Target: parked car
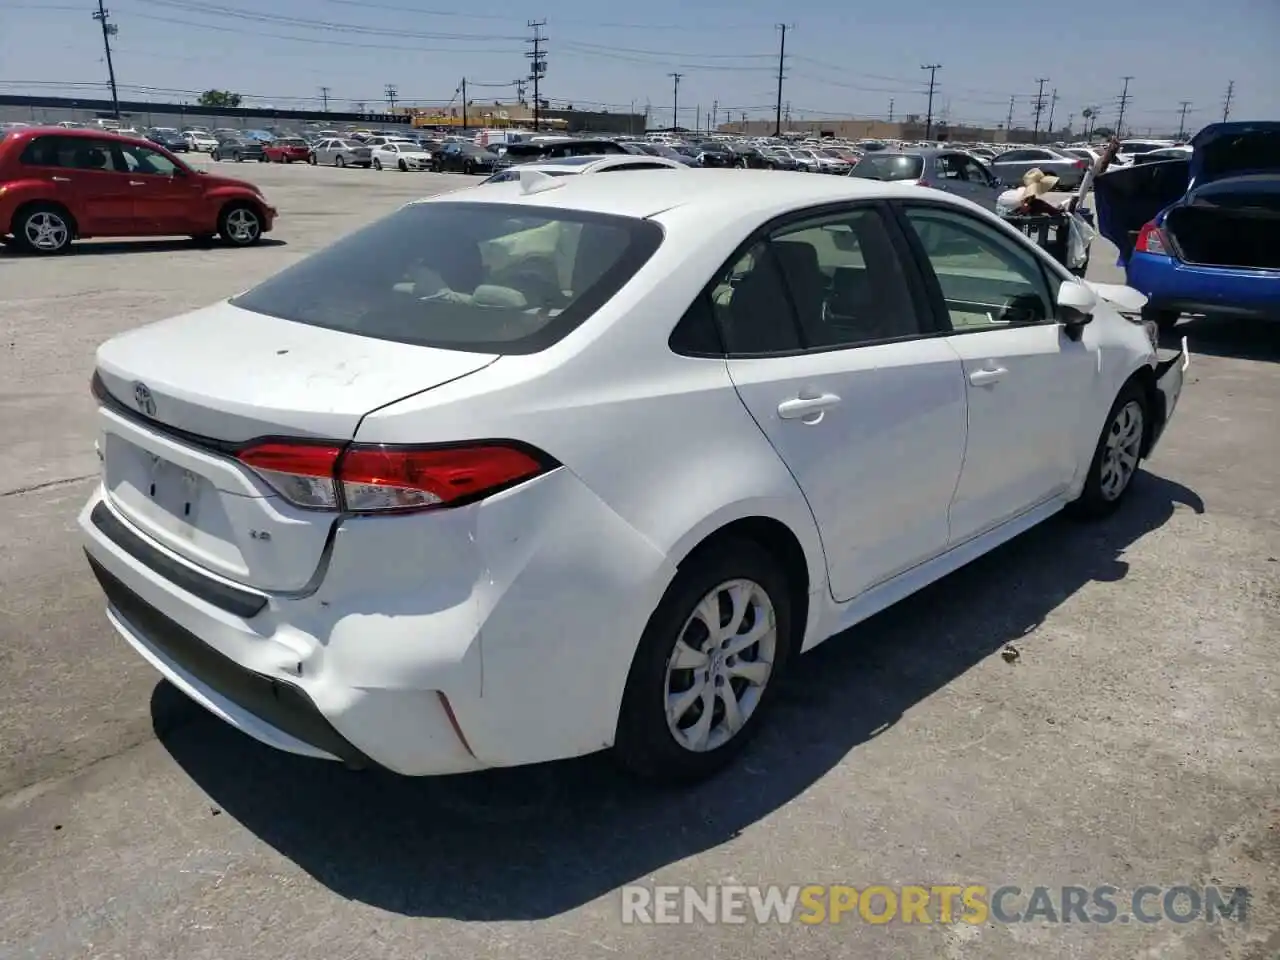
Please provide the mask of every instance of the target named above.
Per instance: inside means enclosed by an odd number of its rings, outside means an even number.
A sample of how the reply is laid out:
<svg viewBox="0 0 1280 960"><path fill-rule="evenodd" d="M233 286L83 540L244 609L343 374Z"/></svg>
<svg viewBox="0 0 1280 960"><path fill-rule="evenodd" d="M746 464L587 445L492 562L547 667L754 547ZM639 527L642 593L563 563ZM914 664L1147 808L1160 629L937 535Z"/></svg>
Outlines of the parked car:
<svg viewBox="0 0 1280 960"><path fill-rule="evenodd" d="M211 153L217 146L218 141L209 134L195 131L185 131L182 136L189 152L200 152Z"/></svg>
<svg viewBox="0 0 1280 960"><path fill-rule="evenodd" d="M998 181L984 164L964 151L941 149L924 149L908 152L879 151L865 155L849 173L852 178L902 182L913 182L921 186L931 187L963 197L991 210L995 210L997 198L1002 190Z"/></svg>
<svg viewBox="0 0 1280 960"><path fill-rule="evenodd" d="M1113 160L1113 166L1126 166L1132 164L1138 157L1156 150L1164 149L1174 146L1174 141L1166 140L1137 140L1132 139L1122 141Z"/></svg>
<svg viewBox="0 0 1280 960"><path fill-rule="evenodd" d="M312 164L332 165L337 167L356 166L368 168L372 163L372 151L369 147L341 138L330 138L321 140L315 144L310 153L309 159Z"/></svg>
<svg viewBox="0 0 1280 960"><path fill-rule="evenodd" d="M765 161L767 168L777 170L795 171L799 169L800 165L796 158L787 151L778 146L765 146L758 149Z"/></svg>
<svg viewBox="0 0 1280 960"><path fill-rule="evenodd" d="M98 349L94 379L103 474L79 518L85 550L108 601L111 627L180 690L241 731L282 750L413 774L440 774L550 760L608 749L632 772L686 781L722 768L760 727L793 658L1063 510L1101 518L1124 503L1140 460L1157 444L1181 391L1185 355L1160 360L1147 332L997 219L945 194L865 180L746 171L640 172L625 177L583 176L460 190L409 204L226 302L118 336Z"/></svg>
<svg viewBox="0 0 1280 960"><path fill-rule="evenodd" d="M577 156L548 161L536 161L508 167L493 174L482 182L486 184L519 180L522 171L531 170L553 177L613 172L664 169L686 169L684 164L656 156L628 155L624 156Z"/></svg>
<svg viewBox="0 0 1280 960"><path fill-rule="evenodd" d="M271 230L277 213L254 184L193 170L167 150L139 139L95 130L29 128L8 134L0 142L0 232L11 234L16 245L30 253L53 254L64 252L73 240L106 237L185 235L206 239L219 235L232 246L248 246Z"/></svg>
<svg viewBox="0 0 1280 960"><path fill-rule="evenodd" d="M1068 191L1079 187L1090 164L1085 160L1048 147L1029 147L1009 150L995 158L988 167L1005 186L1017 187L1027 172L1036 168L1059 178L1059 190Z"/></svg>
<svg viewBox="0 0 1280 960"><path fill-rule="evenodd" d="M145 135L147 140L172 152L189 152L189 146L186 140L176 128L165 127L149 128Z"/></svg>
<svg viewBox="0 0 1280 960"><path fill-rule="evenodd" d="M1096 205L1100 232L1119 248L1128 284L1148 296L1147 314L1166 331L1185 313L1227 315L1266 320L1280 320L1280 247L1274 239L1280 234L1280 122L1215 122L1192 138L1192 157L1136 164L1110 171L1095 179Z"/></svg>
<svg viewBox="0 0 1280 960"><path fill-rule="evenodd" d="M698 166L710 168L731 168L739 166L739 157L727 144L719 141L706 141L695 144L696 155L695 161Z"/></svg>
<svg viewBox="0 0 1280 960"><path fill-rule="evenodd" d="M306 140L300 137L283 137L275 140L262 149L267 162L283 163L302 162L308 161L311 149Z"/></svg>
<svg viewBox="0 0 1280 960"><path fill-rule="evenodd" d="M1131 162L1136 164L1147 163L1169 160L1189 160L1194 150L1188 145L1183 145L1157 149L1132 156Z"/></svg>
<svg viewBox="0 0 1280 960"><path fill-rule="evenodd" d="M508 144L504 158L511 162L520 163L537 160L552 160L576 156L626 155L631 152L620 143L611 140L599 139L556 138L533 140Z"/></svg>
<svg viewBox="0 0 1280 960"><path fill-rule="evenodd" d="M1091 148L1081 147L1068 147L1061 148L1061 152L1069 156L1085 161L1088 167L1094 167L1100 158L1099 152Z"/></svg>
<svg viewBox="0 0 1280 960"><path fill-rule="evenodd" d="M371 165L377 171L389 167L404 172L411 171L430 170L432 165L432 155L416 142L406 141L392 141L371 147Z"/></svg>
<svg viewBox="0 0 1280 960"><path fill-rule="evenodd" d="M228 160L236 162L247 160L265 161L265 155L263 143L259 140L238 136L225 137L219 140L210 154L210 158L215 161Z"/></svg>
<svg viewBox="0 0 1280 960"><path fill-rule="evenodd" d="M455 143L446 144L431 156L431 168L437 172L460 172L466 174L490 174L511 165L511 160L507 157L499 157L495 154L472 143ZM518 144L510 146L523 146Z"/></svg>

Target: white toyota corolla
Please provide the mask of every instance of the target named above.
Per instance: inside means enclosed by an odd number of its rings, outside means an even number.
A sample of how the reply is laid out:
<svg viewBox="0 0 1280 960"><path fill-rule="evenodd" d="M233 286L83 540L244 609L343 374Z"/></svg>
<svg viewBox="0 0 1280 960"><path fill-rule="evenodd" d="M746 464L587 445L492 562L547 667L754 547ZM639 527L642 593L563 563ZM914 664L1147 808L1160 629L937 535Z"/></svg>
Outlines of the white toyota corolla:
<svg viewBox="0 0 1280 960"><path fill-rule="evenodd" d="M232 726L283 750L416 774L440 774L568 757L611 747L631 770L659 778L696 778L724 763L759 725L790 659L1065 508L1100 517L1117 505L1169 419L1181 389L1187 352L1161 360L1149 333L991 214L950 195L892 183L735 170L554 178L538 174L410 204L229 301L119 336L99 348L95 376L103 479L81 515L85 545L115 629L171 682Z"/></svg>

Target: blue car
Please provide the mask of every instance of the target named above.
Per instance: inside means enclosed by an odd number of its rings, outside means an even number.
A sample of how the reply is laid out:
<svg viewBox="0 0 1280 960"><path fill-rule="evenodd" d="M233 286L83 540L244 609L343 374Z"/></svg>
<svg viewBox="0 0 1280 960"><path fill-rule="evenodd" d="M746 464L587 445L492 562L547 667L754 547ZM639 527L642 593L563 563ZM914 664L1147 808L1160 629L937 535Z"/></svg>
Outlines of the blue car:
<svg viewBox="0 0 1280 960"><path fill-rule="evenodd" d="M1231 122L1208 125L1193 138L1191 157L1142 164L1107 172L1095 180L1099 232L1118 247L1128 284L1148 296L1146 315L1164 329L1170 329L1184 312L1280 321L1280 122Z"/></svg>

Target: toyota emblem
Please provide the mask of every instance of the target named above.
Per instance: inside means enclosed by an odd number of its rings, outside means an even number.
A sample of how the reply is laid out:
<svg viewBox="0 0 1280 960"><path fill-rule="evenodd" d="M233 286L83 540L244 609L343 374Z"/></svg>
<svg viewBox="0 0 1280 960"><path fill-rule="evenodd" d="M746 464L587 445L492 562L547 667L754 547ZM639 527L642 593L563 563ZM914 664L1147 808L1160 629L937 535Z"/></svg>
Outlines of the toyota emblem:
<svg viewBox="0 0 1280 960"><path fill-rule="evenodd" d="M135 403L140 412L149 417L155 416L156 411L156 406L154 398L150 390L147 385L141 382L135 382L133 386Z"/></svg>

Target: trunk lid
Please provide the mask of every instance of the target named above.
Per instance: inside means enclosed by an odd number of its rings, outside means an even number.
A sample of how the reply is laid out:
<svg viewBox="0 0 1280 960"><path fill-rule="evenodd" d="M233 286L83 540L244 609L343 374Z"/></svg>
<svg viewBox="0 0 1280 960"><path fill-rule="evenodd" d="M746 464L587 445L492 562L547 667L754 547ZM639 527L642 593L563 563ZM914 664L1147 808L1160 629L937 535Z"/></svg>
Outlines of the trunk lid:
<svg viewBox="0 0 1280 960"><path fill-rule="evenodd" d="M1233 176L1280 171L1280 121L1218 122L1202 129L1192 140L1193 153L1191 163L1192 182L1196 186Z"/></svg>
<svg viewBox="0 0 1280 960"><path fill-rule="evenodd" d="M224 303L127 333L104 344L98 351L96 377L107 398L99 412L103 481L110 504L136 527L178 555L229 580L270 591L302 590L319 566L336 514L297 508L282 498L233 457L236 446L263 437L314 438L344 443L352 439L363 416L378 408L485 368L497 356L412 345L350 334L257 314Z"/></svg>

